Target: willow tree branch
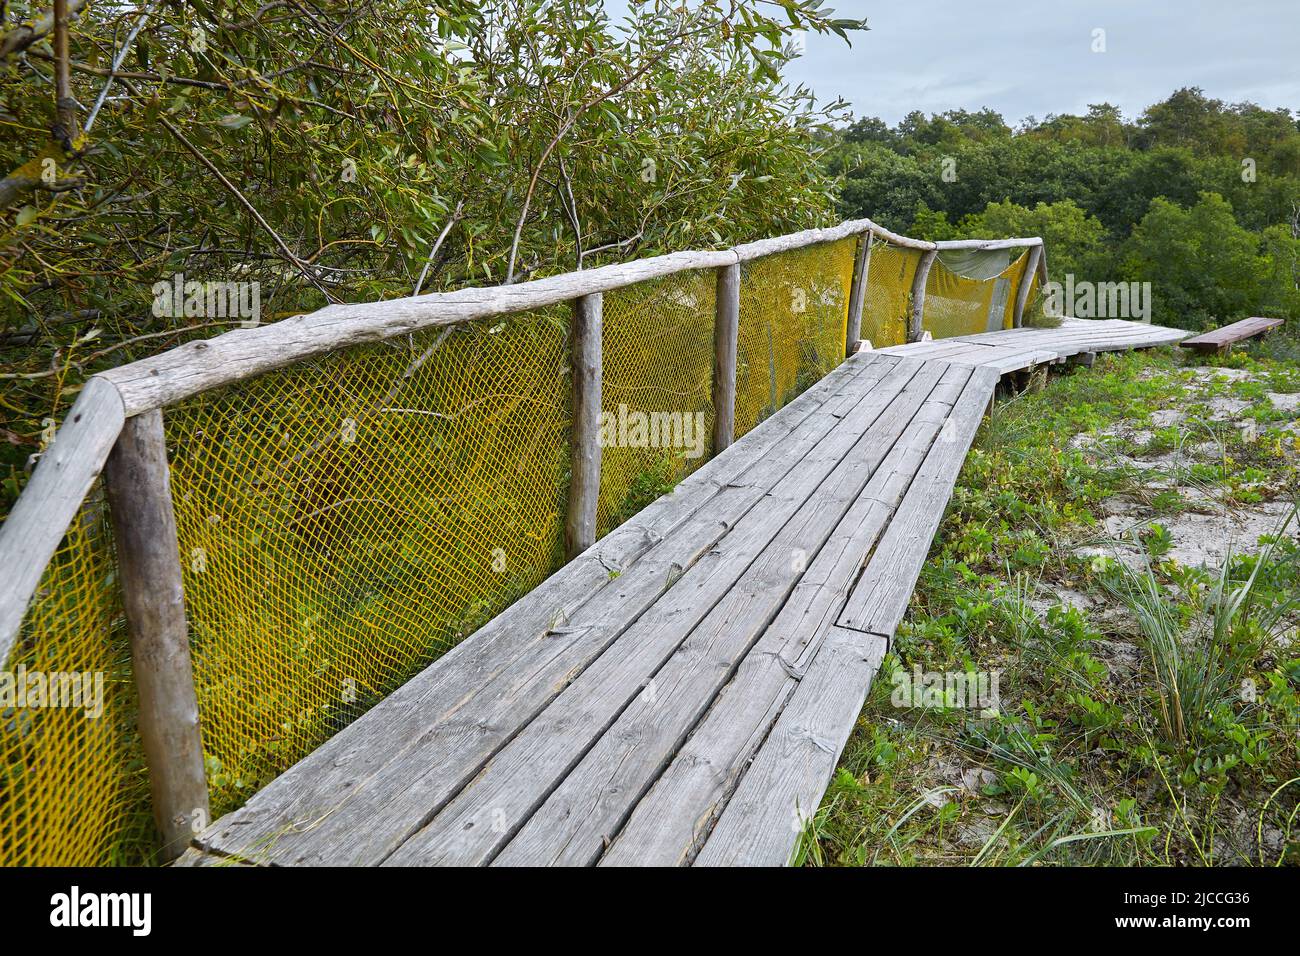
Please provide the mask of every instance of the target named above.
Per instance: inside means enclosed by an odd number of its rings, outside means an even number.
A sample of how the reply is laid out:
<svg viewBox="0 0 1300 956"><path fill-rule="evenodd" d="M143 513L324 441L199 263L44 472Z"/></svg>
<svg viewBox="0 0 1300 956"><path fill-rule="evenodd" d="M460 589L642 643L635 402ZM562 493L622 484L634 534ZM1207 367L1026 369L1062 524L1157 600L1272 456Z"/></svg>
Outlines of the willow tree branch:
<svg viewBox="0 0 1300 956"><path fill-rule="evenodd" d="M56 122L53 132L54 139L61 141L68 152L75 152L78 137L77 104L71 93L70 66L69 13L69 0L54 0L54 39L55 69Z"/></svg>
<svg viewBox="0 0 1300 956"><path fill-rule="evenodd" d="M159 115L158 121L178 143L199 161L245 209L254 220L271 238L286 260L297 269L332 305L340 301L327 290L307 265L297 256L245 195L173 124L166 117ZM139 95L138 90L128 81L122 80L123 84L134 95Z"/></svg>
<svg viewBox="0 0 1300 956"><path fill-rule="evenodd" d="M643 76L655 65L666 57L688 32L684 23L681 29L638 69L624 77L621 81L583 103L571 113L548 144L540 157L531 177L514 233L508 261L507 274L503 284L511 284L514 280L514 271L523 228L526 222L531 202L541 173L551 154L577 122L579 118L592 108L622 92Z"/></svg>
<svg viewBox="0 0 1300 956"><path fill-rule="evenodd" d="M56 15L53 11L20 26L0 37L0 61L15 54L20 53L38 41L49 35L55 29ZM66 17L70 18L81 10L89 0L66 0Z"/></svg>
<svg viewBox="0 0 1300 956"><path fill-rule="evenodd" d="M446 237L454 226L461 218L464 205L463 198L456 207L452 215L441 231L432 247L419 277L415 285L412 295L419 295L424 282Z"/></svg>

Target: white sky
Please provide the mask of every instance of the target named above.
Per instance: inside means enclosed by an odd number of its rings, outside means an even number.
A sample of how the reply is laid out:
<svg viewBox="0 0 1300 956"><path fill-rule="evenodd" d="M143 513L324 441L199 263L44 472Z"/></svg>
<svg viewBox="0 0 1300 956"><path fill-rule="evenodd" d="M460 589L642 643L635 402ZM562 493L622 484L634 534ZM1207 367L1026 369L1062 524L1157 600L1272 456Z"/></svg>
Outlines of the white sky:
<svg viewBox="0 0 1300 956"><path fill-rule="evenodd" d="M870 32L853 34L852 49L836 36L808 36L806 54L787 69L787 78L810 87L823 102L842 96L852 104L856 116L880 116L892 125L914 108L929 114L954 109L995 108L1013 126L1030 114L1040 119L1051 113L1084 113L1091 102L1118 104L1129 120L1183 86L1201 86L1208 95L1233 103L1248 99L1268 108L1300 109L1300 0L940 0L826 0L838 17L867 18ZM627 0L606 0L606 8L616 25L627 10ZM1092 53L1093 29L1105 29L1106 53Z"/></svg>
<svg viewBox="0 0 1300 956"><path fill-rule="evenodd" d="M1129 119L1182 86L1202 86L1208 95L1232 102L1250 100L1269 108L1300 109L1300 0L1034 0L1020 3L949 0L828 0L838 16L868 19L869 32L853 34L851 50L837 37L808 36L806 54L786 71L789 78L810 87L822 101L843 95L858 116L877 115L892 124L914 108L930 114L950 109L995 108L1013 125L1030 114L1083 113L1089 103L1109 102L1120 106ZM1092 53L1093 29L1105 29L1106 53Z"/></svg>

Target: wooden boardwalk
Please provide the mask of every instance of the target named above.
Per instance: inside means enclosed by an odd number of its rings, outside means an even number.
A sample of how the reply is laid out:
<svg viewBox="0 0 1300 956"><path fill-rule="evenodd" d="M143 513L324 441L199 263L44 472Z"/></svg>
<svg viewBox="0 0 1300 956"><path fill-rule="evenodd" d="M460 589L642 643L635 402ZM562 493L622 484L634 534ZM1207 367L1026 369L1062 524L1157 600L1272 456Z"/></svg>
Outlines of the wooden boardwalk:
<svg viewBox="0 0 1300 956"><path fill-rule="evenodd" d="M860 353L552 577L199 837L183 862L276 865L780 865L788 862L803 820L815 811L910 596L967 452L1002 374L1087 353L1176 342L1187 333L1135 323L1071 321L1058 330L1022 329Z"/></svg>

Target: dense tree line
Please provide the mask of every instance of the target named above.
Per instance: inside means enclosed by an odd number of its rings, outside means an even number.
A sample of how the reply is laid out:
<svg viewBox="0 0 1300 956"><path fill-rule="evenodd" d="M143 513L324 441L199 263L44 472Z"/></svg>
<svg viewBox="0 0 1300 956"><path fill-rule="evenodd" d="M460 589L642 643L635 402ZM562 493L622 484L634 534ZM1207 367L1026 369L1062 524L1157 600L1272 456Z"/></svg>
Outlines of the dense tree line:
<svg viewBox="0 0 1300 956"><path fill-rule="evenodd" d="M843 180L839 206L844 215L867 215L902 231L937 240L1002 235L1041 235L1046 239L1052 276L1092 282L1152 282L1155 321L1196 329L1252 314L1300 316L1300 126L1290 110L1267 110L1250 103L1228 105L1195 89L1182 89L1129 122L1114 105L1093 105L1085 116L1062 115L1028 120L1013 130L996 111L953 111L928 117L914 111L892 128L876 118L861 119L841 131L826 158L829 169Z"/></svg>

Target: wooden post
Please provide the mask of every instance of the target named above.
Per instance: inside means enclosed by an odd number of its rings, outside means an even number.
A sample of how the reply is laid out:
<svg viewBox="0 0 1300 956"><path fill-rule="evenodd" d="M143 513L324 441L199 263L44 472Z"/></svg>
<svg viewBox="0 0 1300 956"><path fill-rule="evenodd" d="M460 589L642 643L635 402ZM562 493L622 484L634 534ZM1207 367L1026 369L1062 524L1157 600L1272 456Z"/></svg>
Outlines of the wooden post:
<svg viewBox="0 0 1300 956"><path fill-rule="evenodd" d="M717 455L730 446L734 439L738 335L740 295L740 264L734 263L717 269L712 393L714 406L713 435L713 454Z"/></svg>
<svg viewBox="0 0 1300 956"><path fill-rule="evenodd" d="M602 293L592 293L574 300L571 345L571 362L573 381L573 431L571 443L571 478L565 534L567 558L572 559L595 543L601 463L599 436L602 395Z"/></svg>
<svg viewBox="0 0 1300 956"><path fill-rule="evenodd" d="M182 579L161 412L155 410L127 420L105 467L106 487L114 529L124 605L131 643L134 679L139 699L139 727L150 776L154 816L162 838L162 859L169 862L185 851L195 833L207 826L210 812L184 605Z"/></svg>
<svg viewBox="0 0 1300 956"><path fill-rule="evenodd" d="M1022 328L1024 310L1034 275L1038 269L1043 250L1042 245L1031 247L1017 293L1013 314L1013 328Z"/></svg>
<svg viewBox="0 0 1300 956"><path fill-rule="evenodd" d="M922 332L925 291L928 274L937 255L937 249L931 249L924 253L917 267L912 288L912 308L908 332L908 342L914 342L920 340Z"/></svg>
<svg viewBox="0 0 1300 956"><path fill-rule="evenodd" d="M849 300L846 335L846 355L854 355L861 340L861 319L865 298L865 293L869 277L870 253L873 237L872 233L868 232L860 237L854 269Z"/></svg>

